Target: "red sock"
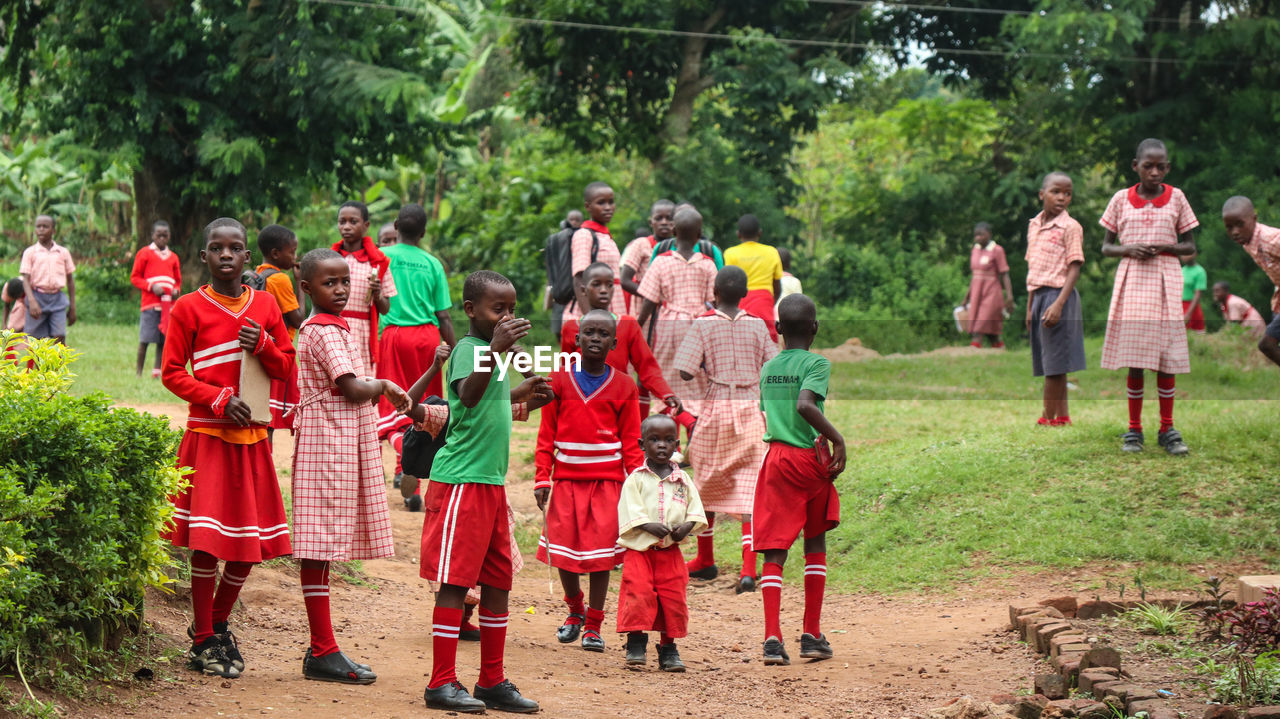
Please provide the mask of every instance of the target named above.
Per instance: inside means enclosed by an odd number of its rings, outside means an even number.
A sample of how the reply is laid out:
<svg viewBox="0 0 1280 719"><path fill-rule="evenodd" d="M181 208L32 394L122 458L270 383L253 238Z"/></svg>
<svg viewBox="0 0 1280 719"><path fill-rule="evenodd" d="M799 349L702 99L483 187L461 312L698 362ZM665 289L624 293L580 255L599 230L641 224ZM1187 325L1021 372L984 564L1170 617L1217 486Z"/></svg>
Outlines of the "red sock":
<svg viewBox="0 0 1280 719"><path fill-rule="evenodd" d="M481 665L477 685L486 688L494 687L505 679L504 668L504 650L509 615L505 613L499 615L491 612L481 606L479 612Z"/></svg>
<svg viewBox="0 0 1280 719"><path fill-rule="evenodd" d="M388 441L395 453L396 458L395 467L395 474L402 474L403 432L397 431L388 436Z"/></svg>
<svg viewBox="0 0 1280 719"><path fill-rule="evenodd" d="M1159 409L1160 419L1160 433L1172 429L1174 425L1173 412L1175 393L1175 375L1158 375L1157 380Z"/></svg>
<svg viewBox="0 0 1280 719"><path fill-rule="evenodd" d="M598 609L587 606L585 614L586 619L584 626L584 631L593 631L598 634L600 633L605 614L604 609Z"/></svg>
<svg viewBox="0 0 1280 719"><path fill-rule="evenodd" d="M212 606L212 620L214 624L227 622L239 594L253 567L253 563L228 561L224 563L222 575Z"/></svg>
<svg viewBox="0 0 1280 719"><path fill-rule="evenodd" d="M446 684L457 681L456 668L456 658L459 634L463 610L446 608L435 606L432 616L433 627L432 638L432 674L427 688L438 688Z"/></svg>
<svg viewBox="0 0 1280 719"><path fill-rule="evenodd" d="M744 577L749 576L754 578L757 574L756 570L757 558L756 553L752 548L752 525L750 520L746 520L742 522L742 566L740 576Z"/></svg>
<svg viewBox="0 0 1280 719"><path fill-rule="evenodd" d="M1142 432L1141 416L1142 412L1144 389L1144 376L1130 374L1127 379L1127 389L1129 413L1129 430Z"/></svg>
<svg viewBox="0 0 1280 719"><path fill-rule="evenodd" d="M329 577L329 561L305 560L301 560L301 584L310 632L310 639L312 656L319 657L334 653L339 650L334 634L330 612Z"/></svg>
<svg viewBox="0 0 1280 719"><path fill-rule="evenodd" d="M198 645L213 635L212 607L214 598L218 561L213 555L200 551L193 551L190 559L192 604L194 628L194 643Z"/></svg>
<svg viewBox="0 0 1280 719"><path fill-rule="evenodd" d="M586 615L586 609L584 603L584 593L580 590L575 597L564 596L564 600L568 606L569 614ZM565 624L577 624L581 622L578 617L571 617L566 620Z"/></svg>
<svg viewBox="0 0 1280 719"><path fill-rule="evenodd" d="M804 591L804 609L803 631L815 637L821 636L820 625L821 612L826 578L826 552L820 553L805 554Z"/></svg>
<svg viewBox="0 0 1280 719"><path fill-rule="evenodd" d="M782 638L780 626L780 616L782 573L782 565L766 561L763 565L761 577L757 585L761 592L764 606L765 632L765 638L773 637Z"/></svg>
<svg viewBox="0 0 1280 719"><path fill-rule="evenodd" d="M694 571L715 565L713 534L714 518L708 517L708 527L697 535L697 556L686 564L688 571Z"/></svg>
<svg viewBox="0 0 1280 719"><path fill-rule="evenodd" d="M477 631L478 627L471 622L475 609L475 605L465 604L461 624L461 629L465 631Z"/></svg>

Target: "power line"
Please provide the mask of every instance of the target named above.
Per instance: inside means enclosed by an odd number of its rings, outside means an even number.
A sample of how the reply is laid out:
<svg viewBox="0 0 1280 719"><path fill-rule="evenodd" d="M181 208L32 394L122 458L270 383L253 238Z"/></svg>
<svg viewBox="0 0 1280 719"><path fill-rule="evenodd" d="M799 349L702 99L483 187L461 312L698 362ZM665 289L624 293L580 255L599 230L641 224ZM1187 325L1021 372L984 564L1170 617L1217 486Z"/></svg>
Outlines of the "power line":
<svg viewBox="0 0 1280 719"><path fill-rule="evenodd" d="M1045 14L1039 11L1019 10L977 7L961 7L946 5L904 2L898 2L894 0L806 0L811 3L869 8L897 8L937 13L981 14L1001 16L1017 16L1024 17ZM1171 18L1146 18L1143 22L1180 25L1185 21ZM1208 21L1198 18L1186 20L1190 24L1208 25Z"/></svg>

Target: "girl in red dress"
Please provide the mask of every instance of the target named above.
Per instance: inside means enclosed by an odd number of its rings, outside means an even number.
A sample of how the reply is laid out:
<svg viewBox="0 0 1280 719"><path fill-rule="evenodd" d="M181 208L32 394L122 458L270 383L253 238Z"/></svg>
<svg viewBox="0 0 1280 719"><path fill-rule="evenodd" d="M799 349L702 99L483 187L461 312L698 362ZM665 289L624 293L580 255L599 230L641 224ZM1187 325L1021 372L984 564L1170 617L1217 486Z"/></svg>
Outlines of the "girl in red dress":
<svg viewBox="0 0 1280 719"><path fill-rule="evenodd" d="M970 255L971 283L965 303L968 307L969 317L969 332L972 338L971 347L982 347L982 336L987 336L993 348L1003 348L1002 336L1005 313L1013 308L1013 294L1005 252L992 238L992 226L987 222L978 222L974 228L974 244Z"/></svg>

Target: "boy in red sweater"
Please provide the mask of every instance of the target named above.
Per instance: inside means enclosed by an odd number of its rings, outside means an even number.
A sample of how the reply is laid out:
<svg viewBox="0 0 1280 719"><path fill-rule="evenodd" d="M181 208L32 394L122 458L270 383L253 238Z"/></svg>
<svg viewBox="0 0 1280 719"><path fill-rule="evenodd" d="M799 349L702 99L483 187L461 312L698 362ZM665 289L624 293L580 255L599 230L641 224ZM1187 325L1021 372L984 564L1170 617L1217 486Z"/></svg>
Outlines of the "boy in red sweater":
<svg viewBox="0 0 1280 719"><path fill-rule="evenodd" d="M539 560L558 568L570 614L556 634L561 643L573 642L582 631L582 647L588 651L604 652L601 630L610 572L619 562L617 511L621 486L627 475L645 461L639 442L639 418L636 410L637 388L629 376L608 365L605 358L616 345L616 321L606 310L592 310L582 317L577 335L582 352L579 368L556 371L549 376L554 399L543 408L535 455L535 497L539 508L545 512L545 529L536 554ZM590 597L585 608L578 574L590 573Z"/></svg>
<svg viewBox="0 0 1280 719"><path fill-rule="evenodd" d="M162 381L166 388L189 403L188 426L178 450L177 465L193 468L188 489L170 499L176 507L172 525L163 535L175 545L191 549L191 588L194 622L190 632L194 643L187 656L191 668L228 678L237 678L245 665L226 622L253 564L292 553L286 516L267 439L267 425L252 423L250 406L238 396L243 353L254 355L271 378L286 379L293 372L294 354L280 311L271 296L241 284L240 277L249 254L244 226L232 218L219 218L204 228L205 246L199 254L210 270L210 283L174 302L164 354ZM227 562L214 595L219 558Z"/></svg>
<svg viewBox="0 0 1280 719"><path fill-rule="evenodd" d="M148 344L156 344L155 361L152 378L159 378L166 330L173 299L178 294L181 283L181 265L176 253L168 249L171 233L169 223L160 219L153 224L151 244L137 251L131 275L131 283L141 291L140 340L137 356L136 375L141 378Z"/></svg>

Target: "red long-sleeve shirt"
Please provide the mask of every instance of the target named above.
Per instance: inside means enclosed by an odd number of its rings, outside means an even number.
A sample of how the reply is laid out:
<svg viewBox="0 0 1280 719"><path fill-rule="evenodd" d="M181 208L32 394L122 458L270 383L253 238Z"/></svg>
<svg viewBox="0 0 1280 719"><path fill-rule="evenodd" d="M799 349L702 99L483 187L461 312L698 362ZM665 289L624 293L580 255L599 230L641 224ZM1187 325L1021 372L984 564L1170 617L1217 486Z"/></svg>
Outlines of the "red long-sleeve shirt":
<svg viewBox="0 0 1280 719"><path fill-rule="evenodd" d="M152 244L137 251L131 274L131 283L141 291L141 310L144 311L160 305L160 298L151 291L151 286L155 284L169 285L175 294L181 285L181 265L176 254L169 249L162 253L158 252Z"/></svg>
<svg viewBox="0 0 1280 719"><path fill-rule="evenodd" d="M617 317L617 346L606 356L606 364L625 374L631 368L635 368L641 384L652 394L660 399L665 399L674 395L669 385L663 377L662 371L643 336L641 328L636 319L628 314ZM576 340L579 326L577 318L564 321L561 336L561 344L563 352L576 352L580 349Z"/></svg>
<svg viewBox="0 0 1280 719"><path fill-rule="evenodd" d="M630 472L645 462L639 442L638 390L630 377L614 368L606 366L610 376L591 395L585 395L573 378L572 371L559 370L551 374L550 383L556 398L540 410L541 420L535 454L535 488L551 486L552 480L609 480L622 482Z"/></svg>

